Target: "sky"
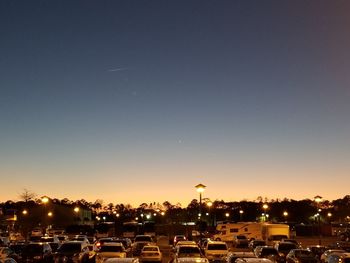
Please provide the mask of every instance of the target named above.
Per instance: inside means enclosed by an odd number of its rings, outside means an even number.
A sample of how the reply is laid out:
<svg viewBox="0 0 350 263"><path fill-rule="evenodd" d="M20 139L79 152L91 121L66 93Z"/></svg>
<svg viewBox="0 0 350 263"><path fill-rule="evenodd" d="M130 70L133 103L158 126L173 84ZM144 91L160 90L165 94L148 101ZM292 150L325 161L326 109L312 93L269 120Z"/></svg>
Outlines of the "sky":
<svg viewBox="0 0 350 263"><path fill-rule="evenodd" d="M52 1L36 0L32 1L2 0L0 4L0 166L1 187L0 201L17 200L24 187L37 194L58 198L95 200L102 199L106 203L127 203L137 206L142 203L168 201L185 205L198 196L194 186L200 183L208 186L202 197L229 201L254 200L258 197L304 199L319 195L329 200L335 200L349 194L350 170L350 30L349 1L263 0L220 1L194 0L163 1L159 0Z"/></svg>

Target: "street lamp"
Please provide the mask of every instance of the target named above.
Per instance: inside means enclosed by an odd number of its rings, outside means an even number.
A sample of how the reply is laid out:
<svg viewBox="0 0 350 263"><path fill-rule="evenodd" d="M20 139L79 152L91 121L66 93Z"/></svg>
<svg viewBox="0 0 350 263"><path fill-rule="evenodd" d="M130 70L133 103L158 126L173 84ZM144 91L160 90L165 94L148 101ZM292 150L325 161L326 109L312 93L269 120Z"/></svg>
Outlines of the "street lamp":
<svg viewBox="0 0 350 263"><path fill-rule="evenodd" d="M287 222L287 218L289 214L287 213L289 212L285 211L284 210L283 215L285 219L285 222Z"/></svg>
<svg viewBox="0 0 350 263"><path fill-rule="evenodd" d="M201 230L202 226L201 222L202 204L202 194L204 191L206 187L206 186L202 184L199 184L195 186L196 189L199 194L199 214L198 212L199 220L199 224L200 230L199 228L200 236L200 240L202 237L202 228Z"/></svg>
<svg viewBox="0 0 350 263"><path fill-rule="evenodd" d="M318 210L317 216L318 218L318 227L319 241L319 245L321 245L321 233L320 218L320 214L321 210L320 208L320 204L322 201L322 197L318 195L314 197L314 201L316 202L316 206Z"/></svg>
<svg viewBox="0 0 350 263"><path fill-rule="evenodd" d="M25 208L22 212L22 213L24 216L28 214L28 212Z"/></svg>
<svg viewBox="0 0 350 263"><path fill-rule="evenodd" d="M244 212L243 210L239 210L240 217L240 221L242 221L242 219Z"/></svg>
<svg viewBox="0 0 350 263"><path fill-rule="evenodd" d="M199 184L195 186L196 189L199 194L199 214L201 214L202 198L202 194L204 191L206 187L206 186L202 184Z"/></svg>
<svg viewBox="0 0 350 263"><path fill-rule="evenodd" d="M229 213L225 213L225 217L228 219L230 215Z"/></svg>
<svg viewBox="0 0 350 263"><path fill-rule="evenodd" d="M263 204L262 208L264 211L264 220L265 222L267 218L266 214L267 216L266 211L269 207L268 204L264 203L266 204Z"/></svg>

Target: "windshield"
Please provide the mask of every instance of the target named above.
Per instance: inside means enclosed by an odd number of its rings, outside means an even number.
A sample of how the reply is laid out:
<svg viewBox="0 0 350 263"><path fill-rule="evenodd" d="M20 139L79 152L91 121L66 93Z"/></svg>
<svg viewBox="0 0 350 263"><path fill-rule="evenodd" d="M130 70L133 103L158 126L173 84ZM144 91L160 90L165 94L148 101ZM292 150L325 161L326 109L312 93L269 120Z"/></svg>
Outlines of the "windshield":
<svg viewBox="0 0 350 263"><path fill-rule="evenodd" d="M300 257L311 257L309 256L313 257L316 255L312 254L314 253L308 250L296 250L295 252L295 256Z"/></svg>
<svg viewBox="0 0 350 263"><path fill-rule="evenodd" d="M144 246L143 251L157 251L158 253L158 248L156 247L145 247Z"/></svg>
<svg viewBox="0 0 350 263"><path fill-rule="evenodd" d="M284 251L294 249L296 248L296 245L292 243L280 243L278 247L278 249L282 251L282 250Z"/></svg>
<svg viewBox="0 0 350 263"><path fill-rule="evenodd" d="M272 248L264 248L261 252L261 256L276 255L278 255L278 253L276 249Z"/></svg>
<svg viewBox="0 0 350 263"><path fill-rule="evenodd" d="M227 250L227 246L224 244L208 244L208 250Z"/></svg>
<svg viewBox="0 0 350 263"><path fill-rule="evenodd" d="M122 246L101 246L100 250L98 251L101 252L123 252L123 250Z"/></svg>
<svg viewBox="0 0 350 263"><path fill-rule="evenodd" d="M81 250L81 244L79 243L64 243L59 247L58 252L62 252L75 253L79 253Z"/></svg>
<svg viewBox="0 0 350 263"><path fill-rule="evenodd" d="M152 240L150 236L138 236L135 238L135 242L140 241L142 241L151 242Z"/></svg>
<svg viewBox="0 0 350 263"><path fill-rule="evenodd" d="M178 252L179 256L185 255L200 256L200 252L199 248L194 246L193 247L189 247L183 246L179 248Z"/></svg>
<svg viewBox="0 0 350 263"><path fill-rule="evenodd" d="M42 253L43 249L41 244L31 244L27 245L23 250L23 253L26 254L38 254Z"/></svg>

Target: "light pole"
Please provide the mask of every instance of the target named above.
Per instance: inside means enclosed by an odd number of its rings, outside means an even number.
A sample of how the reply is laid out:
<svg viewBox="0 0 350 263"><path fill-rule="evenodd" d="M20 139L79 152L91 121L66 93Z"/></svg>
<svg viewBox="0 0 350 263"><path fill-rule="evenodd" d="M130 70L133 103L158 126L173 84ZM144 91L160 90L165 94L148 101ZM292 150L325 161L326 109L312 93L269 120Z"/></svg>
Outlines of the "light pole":
<svg viewBox="0 0 350 263"><path fill-rule="evenodd" d="M265 205L264 203L262 207L264 211L264 221L266 222L267 221L267 217L268 217L266 213L267 209L269 208L268 204L265 203Z"/></svg>
<svg viewBox="0 0 350 263"><path fill-rule="evenodd" d="M243 210L239 210L240 220L242 223L242 220L244 212Z"/></svg>
<svg viewBox="0 0 350 263"><path fill-rule="evenodd" d="M45 229L44 228L46 234L46 229L48 224L47 220L48 220L46 216L47 214L47 205L49 201L49 198L47 196L43 196L41 199L41 201L43 205L44 222L43 222Z"/></svg>
<svg viewBox="0 0 350 263"><path fill-rule="evenodd" d="M318 227L319 241L319 245L321 245L321 232L320 217L321 213L320 215L321 210L320 208L320 204L322 201L322 197L318 195L314 197L314 201L316 202L316 206L318 210L317 216L318 218Z"/></svg>
<svg viewBox="0 0 350 263"><path fill-rule="evenodd" d="M289 212L285 211L284 210L283 215L285 219L285 222L287 222L288 213Z"/></svg>
<svg viewBox="0 0 350 263"><path fill-rule="evenodd" d="M202 237L202 226L201 221L202 205L202 194L204 191L206 187L206 186L202 184L199 184L195 186L196 189L199 194L199 211L198 215L199 219L199 224L200 240Z"/></svg>

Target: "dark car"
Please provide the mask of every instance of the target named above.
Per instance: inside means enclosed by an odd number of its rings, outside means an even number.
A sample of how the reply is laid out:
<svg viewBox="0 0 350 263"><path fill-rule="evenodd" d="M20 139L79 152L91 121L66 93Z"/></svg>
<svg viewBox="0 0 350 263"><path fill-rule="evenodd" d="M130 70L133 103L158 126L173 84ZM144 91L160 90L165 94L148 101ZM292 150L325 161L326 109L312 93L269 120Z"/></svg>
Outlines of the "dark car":
<svg viewBox="0 0 350 263"><path fill-rule="evenodd" d="M261 258L265 258L269 259L274 262L282 262L284 261L279 254L276 248L275 248L271 246L257 246L254 250L256 257Z"/></svg>
<svg viewBox="0 0 350 263"><path fill-rule="evenodd" d="M286 263L317 263L319 262L315 254L311 251L307 249L293 249L287 254L286 259Z"/></svg>
<svg viewBox="0 0 350 263"><path fill-rule="evenodd" d="M295 243L289 242L278 242L275 247L277 250L280 256L285 260L285 258L289 252L293 249L297 249L298 247Z"/></svg>
<svg viewBox="0 0 350 263"><path fill-rule="evenodd" d="M23 250L26 245L23 243L19 243L21 244L12 244L8 247L16 254L17 258L16 261L21 261L22 253Z"/></svg>
<svg viewBox="0 0 350 263"><path fill-rule="evenodd" d="M134 242L132 246L132 255L135 256L140 256L141 254L141 250L142 252L143 247L150 244L149 242L145 242L139 241L141 242Z"/></svg>
<svg viewBox="0 0 350 263"><path fill-rule="evenodd" d="M23 248L21 256L23 262L52 262L53 257L52 250L49 244L47 243L29 243Z"/></svg>
<svg viewBox="0 0 350 263"><path fill-rule="evenodd" d="M88 263L89 261L89 249L88 245L90 244L80 241L69 241L64 243L58 248L56 253L55 254L54 259L55 263L61 263L59 262L65 263L69 262L78 263Z"/></svg>
<svg viewBox="0 0 350 263"><path fill-rule="evenodd" d="M263 240L257 239L253 239L255 240L251 240L249 243L248 247L253 250L258 246L265 246L266 244L267 243Z"/></svg>

